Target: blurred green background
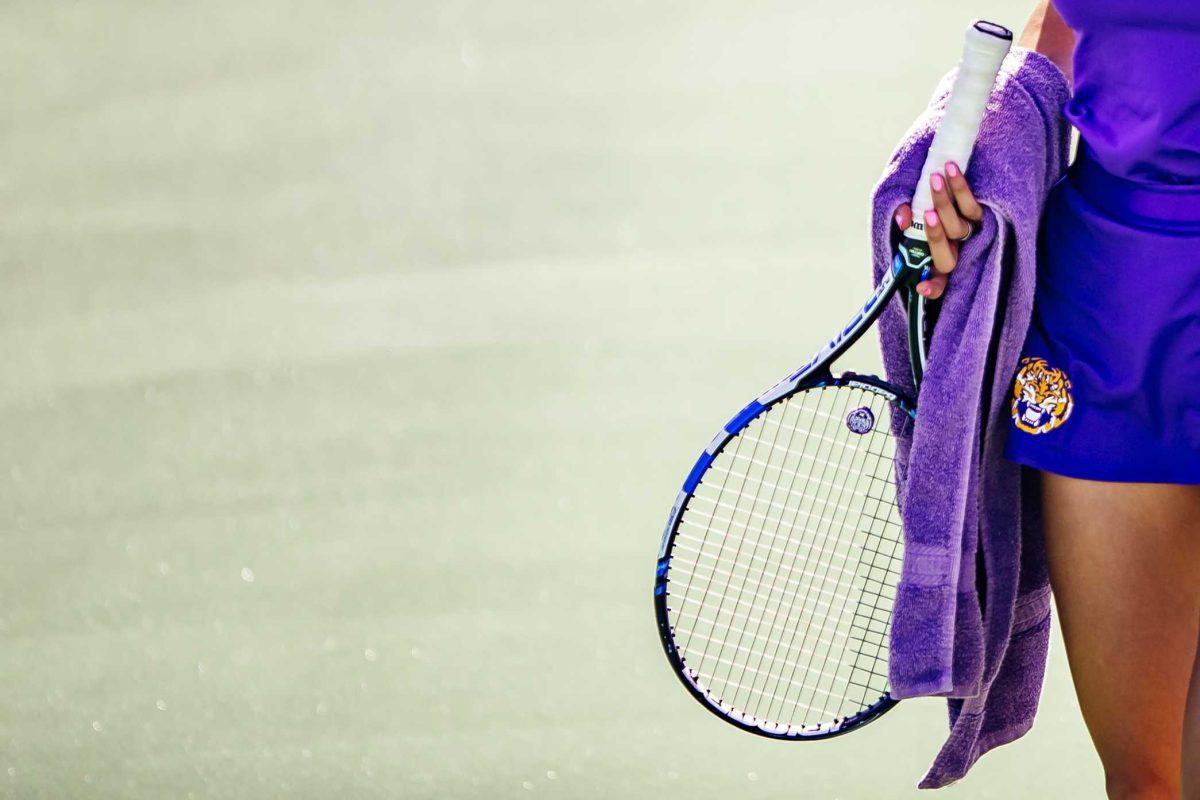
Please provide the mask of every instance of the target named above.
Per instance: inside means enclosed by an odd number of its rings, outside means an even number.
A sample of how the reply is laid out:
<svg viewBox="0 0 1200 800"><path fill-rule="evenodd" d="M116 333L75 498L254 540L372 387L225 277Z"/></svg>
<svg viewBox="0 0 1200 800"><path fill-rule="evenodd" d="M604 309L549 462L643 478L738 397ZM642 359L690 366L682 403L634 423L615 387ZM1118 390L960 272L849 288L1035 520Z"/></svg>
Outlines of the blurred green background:
<svg viewBox="0 0 1200 800"><path fill-rule="evenodd" d="M970 16L1021 26L1029 2L732 2L208 2L6 3L0 11L4 106L0 137L0 353L0 796L20 798L526 798L908 798L947 731L943 700L913 700L859 734L816 745L770 743L719 723L685 695L662 658L651 612L652 567L665 514L692 459L730 412L811 352L868 290L866 224L869 191L892 147L956 57ZM1057 632L1041 714L1029 736L988 756L947 798L1099 797L1102 779L1078 714ZM870 341L856 363L878 363Z"/></svg>

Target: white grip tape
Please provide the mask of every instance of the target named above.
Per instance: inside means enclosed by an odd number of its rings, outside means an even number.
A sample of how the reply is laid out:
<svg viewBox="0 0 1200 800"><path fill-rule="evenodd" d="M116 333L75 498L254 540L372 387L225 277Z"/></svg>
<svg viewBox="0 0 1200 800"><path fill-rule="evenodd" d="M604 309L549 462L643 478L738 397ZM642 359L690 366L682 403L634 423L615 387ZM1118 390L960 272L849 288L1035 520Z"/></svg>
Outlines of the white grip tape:
<svg viewBox="0 0 1200 800"><path fill-rule="evenodd" d="M912 200L913 218L918 231L923 229L923 213L933 207L929 181L932 171L943 171L946 161L954 161L965 174L987 103L1001 64L1011 45L1011 33L1000 26L978 20L968 28L958 72L942 119L936 131Z"/></svg>

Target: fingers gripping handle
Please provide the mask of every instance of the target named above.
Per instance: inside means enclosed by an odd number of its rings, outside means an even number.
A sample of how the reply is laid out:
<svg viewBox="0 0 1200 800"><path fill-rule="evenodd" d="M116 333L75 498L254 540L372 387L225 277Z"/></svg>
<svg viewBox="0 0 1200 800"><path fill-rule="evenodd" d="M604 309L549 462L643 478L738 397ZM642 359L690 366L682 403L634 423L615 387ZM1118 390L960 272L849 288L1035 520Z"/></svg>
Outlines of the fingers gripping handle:
<svg viewBox="0 0 1200 800"><path fill-rule="evenodd" d="M904 233L913 238L924 238L923 213L933 207L929 181L932 172L943 170L946 161L954 161L965 173L989 96L1001 64L1012 43L1012 32L999 25L981 20L975 22L968 28L958 72L942 119L934 135L912 202L913 227Z"/></svg>
<svg viewBox="0 0 1200 800"><path fill-rule="evenodd" d="M1002 61L1011 47L1012 35L1008 29L990 22L976 21L968 28L958 72L942 119L934 135L912 202L912 223L904 233L893 267L893 275L903 275L904 291L908 320L909 353L915 387L921 385L928 357L928 337L925 298L915 292L916 282L929 278L932 262L932 256L924 226L924 213L933 207L929 178L932 172L942 170L947 161L955 161L965 174L987 103Z"/></svg>

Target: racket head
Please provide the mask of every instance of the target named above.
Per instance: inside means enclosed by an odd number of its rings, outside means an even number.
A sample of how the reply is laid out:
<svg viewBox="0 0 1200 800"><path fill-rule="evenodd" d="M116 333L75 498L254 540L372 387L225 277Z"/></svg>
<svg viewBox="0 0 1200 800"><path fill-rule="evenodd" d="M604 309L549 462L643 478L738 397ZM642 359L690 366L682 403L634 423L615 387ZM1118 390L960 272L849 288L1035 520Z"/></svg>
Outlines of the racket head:
<svg viewBox="0 0 1200 800"><path fill-rule="evenodd" d="M816 740L847 733L879 717L897 703L887 691L887 648L891 609L903 551L893 472L896 434L915 417L915 403L897 387L875 377L847 373L807 381L766 403L752 402L721 431L697 461L670 513L658 557L655 587L655 608L660 636L668 659L681 682L702 705L725 721L755 734L783 740Z"/></svg>

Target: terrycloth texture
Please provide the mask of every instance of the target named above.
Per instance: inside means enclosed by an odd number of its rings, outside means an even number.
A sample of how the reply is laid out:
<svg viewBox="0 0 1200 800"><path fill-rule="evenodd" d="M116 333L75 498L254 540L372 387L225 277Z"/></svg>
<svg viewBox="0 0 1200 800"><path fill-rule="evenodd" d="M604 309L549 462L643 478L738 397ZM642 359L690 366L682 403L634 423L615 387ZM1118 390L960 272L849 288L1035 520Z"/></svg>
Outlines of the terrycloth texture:
<svg viewBox="0 0 1200 800"><path fill-rule="evenodd" d="M1037 230L1046 196L1067 167L1069 131L1061 110L1071 91L1065 77L1047 58L1017 47L1004 61L967 174L986 213L982 226L963 247L934 328L926 373L920 390L916 425L898 429L897 475L906 544L891 633L890 678L893 697L946 696L949 701L950 735L919 787L938 789L962 777L983 752L1021 736L1032 724L1042 687L1050 626L1049 587L1034 485L1023 485L1021 468L1001 457L1008 416L1007 399L1030 318L1035 284ZM906 134L873 193L873 268L876 282L891 263L895 243L891 234L895 210L910 198L954 77L953 72L944 78L927 110ZM904 313L898 300L883 314L879 327L887 376L912 391Z"/></svg>

